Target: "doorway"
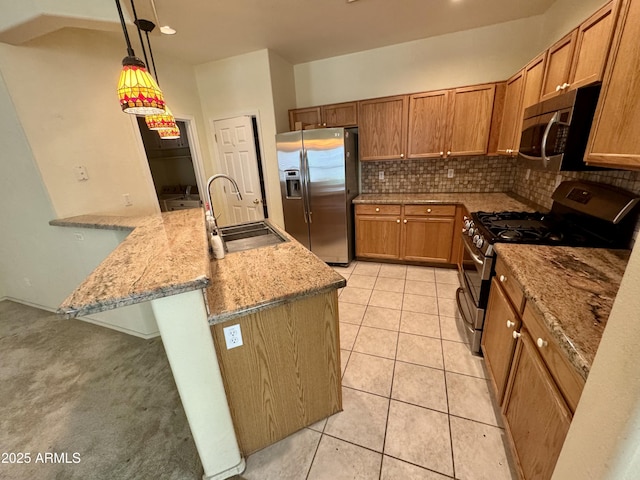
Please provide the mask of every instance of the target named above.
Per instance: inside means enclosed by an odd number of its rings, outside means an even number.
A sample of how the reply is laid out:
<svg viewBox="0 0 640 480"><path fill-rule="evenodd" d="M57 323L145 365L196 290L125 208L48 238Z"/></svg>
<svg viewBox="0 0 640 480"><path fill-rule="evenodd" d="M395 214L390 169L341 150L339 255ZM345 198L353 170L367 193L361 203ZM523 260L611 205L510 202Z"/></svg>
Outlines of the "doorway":
<svg viewBox="0 0 640 480"><path fill-rule="evenodd" d="M218 180L221 184L215 192L212 186L212 195L214 205L214 209L219 225L235 224L262 220L268 217L268 210L266 200L266 194L256 117L245 115L227 119L213 121L214 136L218 151L220 171L233 178L237 182L243 199L239 201L231 184L223 180ZM222 195L213 195L220 192Z"/></svg>
<svg viewBox="0 0 640 480"><path fill-rule="evenodd" d="M147 127L144 117L137 117L138 124L155 189L161 211L170 211L191 208L199 208L203 205L197 176L189 141L188 126L184 121L176 121L182 135L177 139L161 139L156 131L152 131Z"/></svg>

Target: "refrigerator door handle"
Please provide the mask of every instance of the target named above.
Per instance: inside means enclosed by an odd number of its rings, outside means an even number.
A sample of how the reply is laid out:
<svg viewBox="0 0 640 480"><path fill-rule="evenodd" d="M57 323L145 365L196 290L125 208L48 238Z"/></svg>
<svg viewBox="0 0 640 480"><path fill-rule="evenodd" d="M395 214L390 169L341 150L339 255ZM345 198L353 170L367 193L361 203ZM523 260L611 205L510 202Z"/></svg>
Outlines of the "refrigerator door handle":
<svg viewBox="0 0 640 480"><path fill-rule="evenodd" d="M309 190L311 181L310 177L308 159L307 153L306 149L303 150L304 176L304 183L305 187L304 192L305 197L304 201L306 205L306 209L308 222L310 225L312 222L312 214L311 210Z"/></svg>
<svg viewBox="0 0 640 480"><path fill-rule="evenodd" d="M305 153L303 149L299 152L300 162L300 180L302 192L303 215L305 224L308 224L307 203L306 196L307 184L307 180L305 160Z"/></svg>

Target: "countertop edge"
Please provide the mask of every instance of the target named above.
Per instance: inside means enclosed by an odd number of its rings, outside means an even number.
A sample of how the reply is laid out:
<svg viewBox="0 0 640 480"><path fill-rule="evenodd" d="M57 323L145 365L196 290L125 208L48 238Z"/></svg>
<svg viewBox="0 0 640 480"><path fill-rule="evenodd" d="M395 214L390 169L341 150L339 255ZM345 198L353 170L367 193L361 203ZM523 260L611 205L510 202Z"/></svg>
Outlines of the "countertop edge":
<svg viewBox="0 0 640 480"><path fill-rule="evenodd" d="M230 312L226 312L214 315L209 315L208 320L210 326L222 323L251 314L296 301L300 299L306 298L336 289L345 287L347 283L344 278L342 281L336 282L320 287L282 297L266 302Z"/></svg>

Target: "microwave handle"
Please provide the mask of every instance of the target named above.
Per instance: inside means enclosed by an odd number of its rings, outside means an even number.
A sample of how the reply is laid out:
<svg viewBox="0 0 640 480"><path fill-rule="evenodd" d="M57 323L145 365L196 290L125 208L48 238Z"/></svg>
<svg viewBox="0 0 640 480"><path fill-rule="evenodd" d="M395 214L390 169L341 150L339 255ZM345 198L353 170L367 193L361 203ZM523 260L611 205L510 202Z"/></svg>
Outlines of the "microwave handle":
<svg viewBox="0 0 640 480"><path fill-rule="evenodd" d="M546 146L549 134L552 126L556 123L564 125L568 125L567 123L559 122L560 112L556 112L550 120L546 127L542 137L541 148L541 159L542 157L544 167L547 168L550 160L546 153Z"/></svg>

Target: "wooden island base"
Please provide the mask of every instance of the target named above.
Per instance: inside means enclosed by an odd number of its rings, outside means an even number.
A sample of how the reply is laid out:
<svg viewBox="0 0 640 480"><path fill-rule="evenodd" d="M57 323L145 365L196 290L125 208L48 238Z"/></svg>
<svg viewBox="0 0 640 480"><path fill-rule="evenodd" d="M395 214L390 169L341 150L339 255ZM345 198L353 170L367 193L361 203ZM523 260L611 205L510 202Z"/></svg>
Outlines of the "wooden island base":
<svg viewBox="0 0 640 480"><path fill-rule="evenodd" d="M241 452L245 457L299 430L342 410L337 289L321 293L211 326L212 333L229 405ZM229 350L225 346L223 327L240 324L243 345Z"/></svg>

